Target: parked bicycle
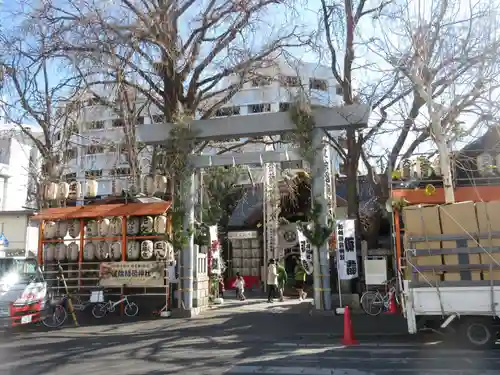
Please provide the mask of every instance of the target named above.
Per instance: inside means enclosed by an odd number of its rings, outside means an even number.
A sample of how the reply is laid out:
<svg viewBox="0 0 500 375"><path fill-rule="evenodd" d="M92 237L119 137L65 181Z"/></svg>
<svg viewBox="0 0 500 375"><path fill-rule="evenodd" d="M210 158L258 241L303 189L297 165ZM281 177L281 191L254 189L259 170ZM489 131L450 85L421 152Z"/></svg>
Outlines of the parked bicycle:
<svg viewBox="0 0 500 375"><path fill-rule="evenodd" d="M73 295L69 296L65 294L56 297L52 296L49 300L47 310L44 317L41 322L44 325L49 328L57 328L61 326L65 323L68 318L69 314L69 305L68 300L71 298L73 309L75 311L84 311L86 307L92 304L88 301L86 302L82 302L81 297L77 295Z"/></svg>
<svg viewBox="0 0 500 375"><path fill-rule="evenodd" d="M361 300L361 304L362 308L366 314L373 316L377 316L383 311L389 310L389 305L391 301L391 296L394 296L395 303L399 305L399 300L396 287L397 278L394 278L383 283L385 287L385 292L380 292L379 290L371 291L367 291L362 295Z"/></svg>
<svg viewBox="0 0 500 375"><path fill-rule="evenodd" d="M123 297L123 298L116 302L109 300L106 302L100 302L95 304L92 310L92 315L98 319L102 318L107 315L108 312L114 312L116 307L117 306L122 303L126 304L125 305L124 310L125 315L132 317L137 315L139 311L139 308L137 304L129 301L127 296Z"/></svg>

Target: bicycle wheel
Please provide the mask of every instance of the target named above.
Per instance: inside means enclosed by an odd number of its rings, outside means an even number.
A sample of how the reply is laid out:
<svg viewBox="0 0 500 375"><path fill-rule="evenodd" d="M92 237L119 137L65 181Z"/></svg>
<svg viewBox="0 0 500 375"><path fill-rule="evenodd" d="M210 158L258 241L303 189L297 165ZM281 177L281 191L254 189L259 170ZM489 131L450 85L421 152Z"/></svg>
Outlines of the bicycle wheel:
<svg viewBox="0 0 500 375"><path fill-rule="evenodd" d="M362 296L361 300L361 304L363 311L367 314L372 316L376 316L380 314L383 310L384 302L382 297L379 292L367 291Z"/></svg>
<svg viewBox="0 0 500 375"><path fill-rule="evenodd" d="M65 322L68 316L66 309L61 305L58 305L54 307L53 311L46 316L42 321L43 325L49 328L57 328L63 325Z"/></svg>
<svg viewBox="0 0 500 375"><path fill-rule="evenodd" d="M107 314L108 310L108 305L105 303L98 303L96 304L95 304L92 310L92 314L95 318L99 319L102 318Z"/></svg>
<svg viewBox="0 0 500 375"><path fill-rule="evenodd" d="M132 317L137 315L139 311L138 305L137 304L133 302L128 302L130 303L127 303L124 309L124 312L126 316Z"/></svg>

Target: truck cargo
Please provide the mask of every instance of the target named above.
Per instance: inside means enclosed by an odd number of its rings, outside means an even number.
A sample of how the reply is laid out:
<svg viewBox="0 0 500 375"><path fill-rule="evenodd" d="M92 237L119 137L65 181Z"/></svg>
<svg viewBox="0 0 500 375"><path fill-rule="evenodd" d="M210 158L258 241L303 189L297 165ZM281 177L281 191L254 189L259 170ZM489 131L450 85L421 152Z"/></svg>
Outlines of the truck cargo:
<svg viewBox="0 0 500 375"><path fill-rule="evenodd" d="M409 333L417 333L423 324L453 333L475 347L481 347L493 344L497 341L500 294L500 200L489 202L465 202L436 205L422 204L402 207L402 218L405 226L403 239L404 251L402 258L404 312L407 320Z"/></svg>

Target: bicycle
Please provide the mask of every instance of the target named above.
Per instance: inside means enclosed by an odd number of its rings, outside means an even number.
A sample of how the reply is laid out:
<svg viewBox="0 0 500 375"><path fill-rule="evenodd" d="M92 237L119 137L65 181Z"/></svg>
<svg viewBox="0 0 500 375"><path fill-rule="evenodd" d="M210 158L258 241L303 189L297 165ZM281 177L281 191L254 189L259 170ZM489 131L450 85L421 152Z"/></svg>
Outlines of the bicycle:
<svg viewBox="0 0 500 375"><path fill-rule="evenodd" d="M68 313L66 307L68 296L63 295L60 299L58 299L51 297L49 301L49 307L48 307L51 311L45 315L41 321L43 325L49 328L57 328L63 325L66 321L68 317Z"/></svg>
<svg viewBox="0 0 500 375"><path fill-rule="evenodd" d="M391 301L391 296L394 296L395 301L399 306L399 301L396 288L394 284L397 280L397 278L394 278L383 283L386 289L384 293L382 293L378 290L374 291L367 291L362 295L361 300L361 307L365 313L372 316L376 316L380 314L384 309L387 310L389 309L389 305ZM391 285L389 289L386 288Z"/></svg>
<svg viewBox="0 0 500 375"><path fill-rule="evenodd" d="M100 302L95 304L92 310L92 315L97 319L103 318L109 312L114 312L117 305L123 302L125 303L124 313L129 317L132 317L137 315L139 311L139 308L137 304L129 301L127 296L126 296L116 302L110 300L106 302Z"/></svg>

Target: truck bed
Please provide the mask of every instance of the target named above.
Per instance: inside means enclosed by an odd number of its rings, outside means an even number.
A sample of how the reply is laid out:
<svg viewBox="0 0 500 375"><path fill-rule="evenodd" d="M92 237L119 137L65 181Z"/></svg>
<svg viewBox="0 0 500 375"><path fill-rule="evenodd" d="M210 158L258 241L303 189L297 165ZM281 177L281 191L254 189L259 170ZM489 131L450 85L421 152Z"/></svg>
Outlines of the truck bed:
<svg viewBox="0 0 500 375"><path fill-rule="evenodd" d="M415 315L450 315L454 314L463 315L497 315L498 304L500 300L500 286L469 286L465 287L428 287L412 288L407 291L412 302L412 307Z"/></svg>

